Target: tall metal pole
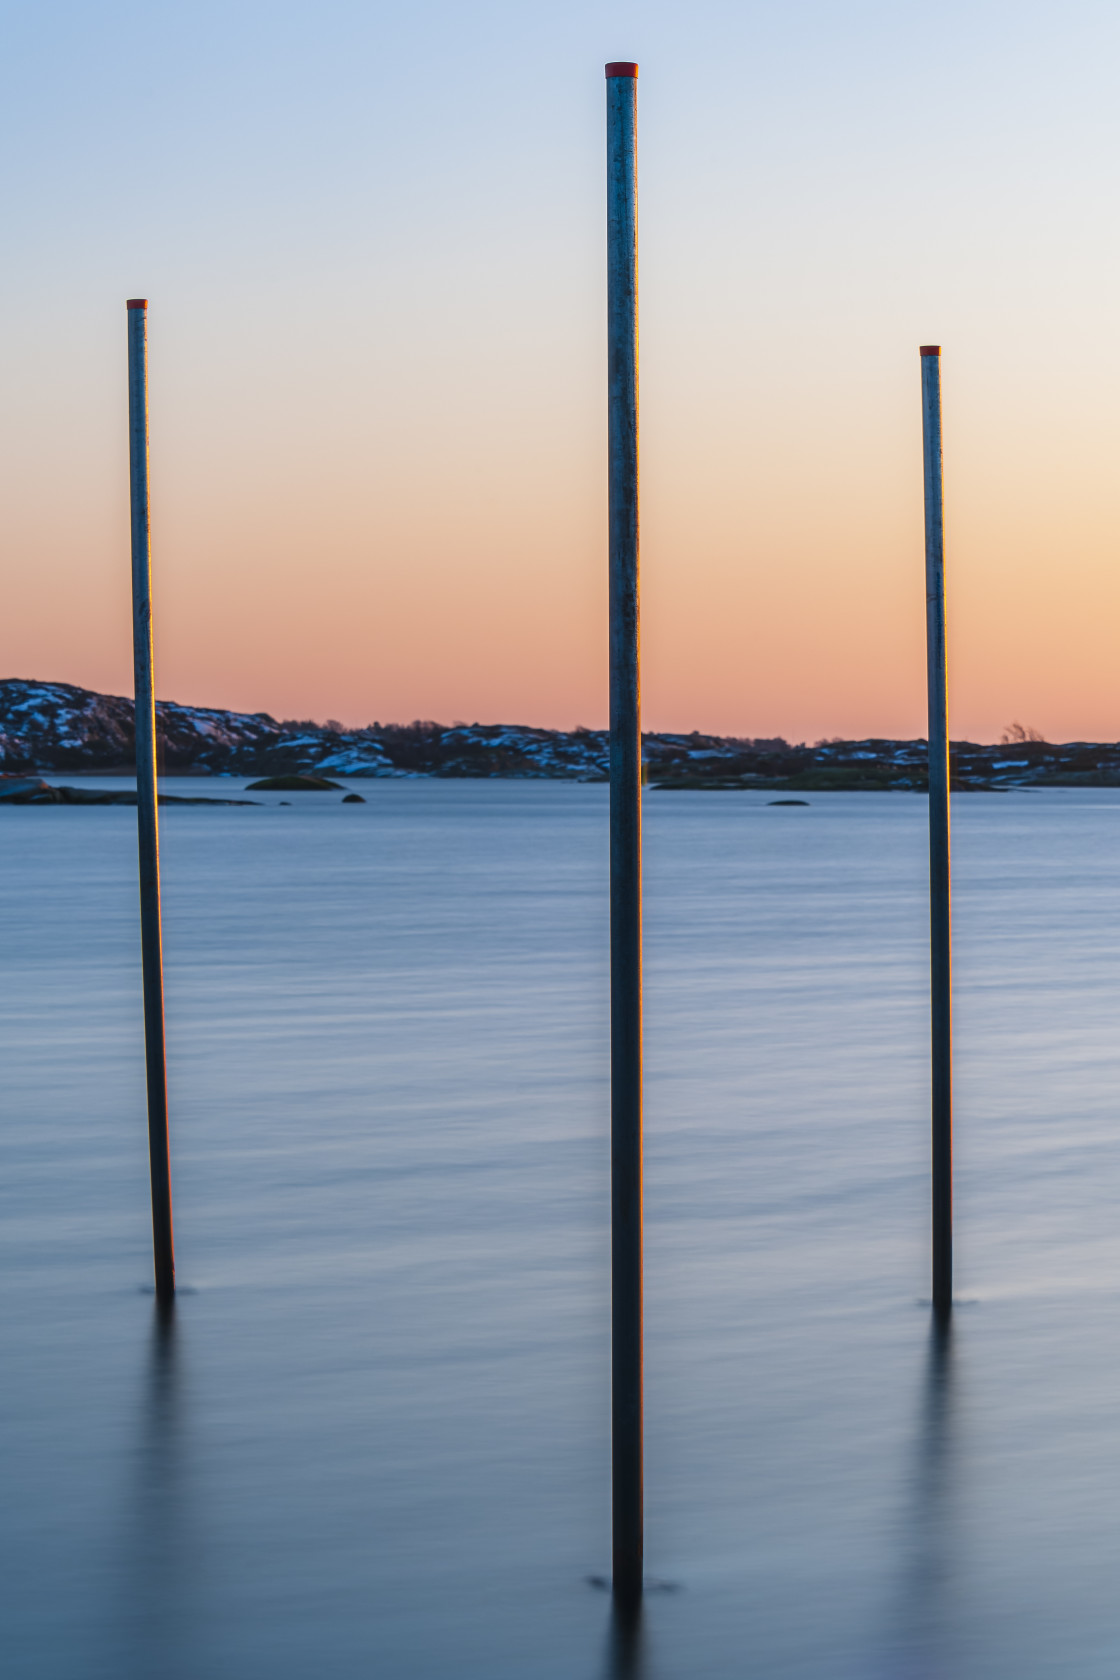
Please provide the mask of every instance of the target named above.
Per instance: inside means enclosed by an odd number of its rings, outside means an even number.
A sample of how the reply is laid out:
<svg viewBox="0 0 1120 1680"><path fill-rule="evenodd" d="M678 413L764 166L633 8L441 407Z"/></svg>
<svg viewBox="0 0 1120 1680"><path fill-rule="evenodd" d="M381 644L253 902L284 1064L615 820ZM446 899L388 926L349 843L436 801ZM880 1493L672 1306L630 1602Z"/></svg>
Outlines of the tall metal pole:
<svg viewBox="0 0 1120 1680"><path fill-rule="evenodd" d="M952 1107L950 785L945 614L940 365L940 346L925 346L921 348L926 566L931 941L932 1241L932 1289L934 1313L943 1316L951 1311L953 1280L952 1229Z"/></svg>
<svg viewBox="0 0 1120 1680"><path fill-rule="evenodd" d="M154 691L149 512L147 364L147 299L132 299L127 301L129 382L129 418L136 758L141 936L150 1166L156 1294L161 1301L171 1299L175 1289L166 1074L159 863L155 698Z"/></svg>
<svg viewBox="0 0 1120 1680"><path fill-rule="evenodd" d="M612 1224L612 1436L613 1588L618 1599L634 1603L641 1596L643 1576L643 1334L641 758L639 655L639 576L636 63L607 63L609 541L610 739L611 1106Z"/></svg>

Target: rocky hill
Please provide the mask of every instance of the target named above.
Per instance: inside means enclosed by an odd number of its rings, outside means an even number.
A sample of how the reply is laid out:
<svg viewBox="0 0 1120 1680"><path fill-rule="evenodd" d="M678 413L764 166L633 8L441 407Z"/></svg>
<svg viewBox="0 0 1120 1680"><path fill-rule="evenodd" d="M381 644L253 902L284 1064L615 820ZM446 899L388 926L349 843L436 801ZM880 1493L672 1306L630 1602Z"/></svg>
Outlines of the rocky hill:
<svg viewBox="0 0 1120 1680"><path fill-rule="evenodd" d="M276 720L267 713L241 713L161 701L157 706L160 767L166 774L207 774L263 775L309 772L347 776L511 776L603 780L607 771L606 732L563 732L508 726L443 726L425 722L353 730ZM0 770L7 772L101 772L130 769L134 755L133 700L104 695L69 684L8 679L0 682Z"/></svg>
<svg viewBox="0 0 1120 1680"><path fill-rule="evenodd" d="M162 702L157 706L161 767L166 774L274 775L298 772L357 777L506 777L603 781L607 778L609 745L607 731L555 731L524 726L411 724L350 729L277 721L265 712L248 714ZM925 789L925 741L870 740L791 745L783 740L721 737L695 734L648 734L643 738L648 780L665 790L744 788L787 791ZM8 679L0 682L0 770L8 773L128 771L134 758L132 700L99 694L69 684ZM1120 744L1048 743L1030 739L997 746L954 743L954 786L977 790L1035 786L1120 786Z"/></svg>

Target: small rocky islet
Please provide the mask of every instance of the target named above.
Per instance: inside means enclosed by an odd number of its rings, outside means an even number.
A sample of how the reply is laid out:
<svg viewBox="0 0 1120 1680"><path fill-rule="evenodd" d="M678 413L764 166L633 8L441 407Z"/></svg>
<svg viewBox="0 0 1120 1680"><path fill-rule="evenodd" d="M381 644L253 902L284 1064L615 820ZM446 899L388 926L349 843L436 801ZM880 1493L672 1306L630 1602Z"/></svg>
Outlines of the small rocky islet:
<svg viewBox="0 0 1120 1680"><path fill-rule="evenodd" d="M552 730L516 725L412 723L370 725L360 730L160 701L157 714L161 774L258 777L255 791L338 791L330 777L556 779L592 783L609 779L609 736L606 730ZM667 791L747 789L791 795L830 791L926 791L926 741L879 739L792 744L782 739L653 732L642 737L646 779L651 788ZM128 774L134 757L133 701L63 683L11 679L0 681L0 767L6 803L134 804L135 793L52 787L42 781L43 774ZM951 783L956 790L992 791L1033 787L1120 787L1120 743L1053 743L1028 739L995 745L953 742ZM162 802L241 804L255 801L191 799L182 795L161 795ZM40 784L18 791L15 781Z"/></svg>
<svg viewBox="0 0 1120 1680"><path fill-rule="evenodd" d="M341 791L339 784L324 777L302 774L282 774L268 776L248 784L245 791L280 791L284 792L301 791L315 792L320 791Z"/></svg>

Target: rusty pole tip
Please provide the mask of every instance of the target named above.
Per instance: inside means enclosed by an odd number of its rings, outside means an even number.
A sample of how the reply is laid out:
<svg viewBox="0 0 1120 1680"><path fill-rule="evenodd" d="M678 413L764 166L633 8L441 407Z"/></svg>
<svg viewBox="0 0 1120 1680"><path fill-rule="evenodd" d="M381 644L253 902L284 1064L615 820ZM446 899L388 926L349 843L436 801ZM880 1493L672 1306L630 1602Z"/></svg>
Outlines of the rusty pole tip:
<svg viewBox="0 0 1120 1680"><path fill-rule="evenodd" d="M930 346L924 346L920 347L920 354L922 357L933 356L940 356L941 348L938 344Z"/></svg>
<svg viewBox="0 0 1120 1680"><path fill-rule="evenodd" d="M126 303L126 308L130 310L137 309L146 309L149 301L145 298L128 299Z"/></svg>
<svg viewBox="0 0 1120 1680"><path fill-rule="evenodd" d="M607 78L627 77L637 79L638 75L638 63L624 61L608 62L605 67L605 74Z"/></svg>

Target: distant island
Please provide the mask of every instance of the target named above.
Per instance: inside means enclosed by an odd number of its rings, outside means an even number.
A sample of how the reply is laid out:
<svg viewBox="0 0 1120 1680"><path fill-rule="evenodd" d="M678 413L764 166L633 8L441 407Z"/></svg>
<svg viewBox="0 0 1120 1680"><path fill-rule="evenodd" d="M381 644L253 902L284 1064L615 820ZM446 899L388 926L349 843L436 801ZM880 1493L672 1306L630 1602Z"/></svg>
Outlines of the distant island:
<svg viewBox="0 0 1120 1680"><path fill-rule="evenodd" d="M163 702L157 706L161 771L169 775L268 776L306 774L369 778L414 777L547 779L602 783L608 778L609 736L604 730L557 731L518 725L375 724L358 729ZM926 747L924 740L832 740L795 746L779 738L725 737L696 733L649 733L642 738L648 783L663 790L752 789L763 791L925 791ZM50 773L127 774L133 769L133 704L130 698L104 695L65 683L9 679L0 681L0 771L10 774ZM1026 738L994 745L953 743L953 786L963 791L1040 786L1120 786L1120 743L1052 743Z"/></svg>

